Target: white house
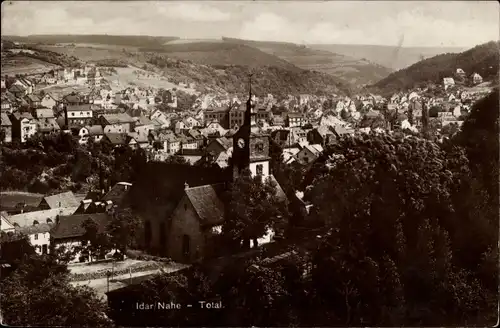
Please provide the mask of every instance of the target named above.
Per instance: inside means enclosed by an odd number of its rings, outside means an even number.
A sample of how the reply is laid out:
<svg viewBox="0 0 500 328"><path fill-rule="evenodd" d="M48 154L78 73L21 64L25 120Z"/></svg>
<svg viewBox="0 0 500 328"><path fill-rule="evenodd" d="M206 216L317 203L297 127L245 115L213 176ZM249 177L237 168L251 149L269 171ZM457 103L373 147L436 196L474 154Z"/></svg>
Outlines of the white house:
<svg viewBox="0 0 500 328"><path fill-rule="evenodd" d="M57 101L53 98L53 96L47 93L42 97L41 98L41 106L51 109L55 106L56 106Z"/></svg>
<svg viewBox="0 0 500 328"><path fill-rule="evenodd" d="M443 79L443 85L445 90L446 90L451 87L455 85L455 82L453 78L449 77Z"/></svg>
<svg viewBox="0 0 500 328"><path fill-rule="evenodd" d="M31 244L35 249L36 253L40 254L48 254L50 247L50 231L52 227L52 224L44 223L37 223L30 226L16 227L15 231L24 235L28 236Z"/></svg>

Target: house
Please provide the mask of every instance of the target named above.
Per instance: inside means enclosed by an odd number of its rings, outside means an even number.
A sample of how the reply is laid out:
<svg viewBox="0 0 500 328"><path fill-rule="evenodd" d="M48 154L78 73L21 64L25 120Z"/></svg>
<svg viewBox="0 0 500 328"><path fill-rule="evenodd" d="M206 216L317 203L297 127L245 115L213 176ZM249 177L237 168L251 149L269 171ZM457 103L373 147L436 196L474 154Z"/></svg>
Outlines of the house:
<svg viewBox="0 0 500 328"><path fill-rule="evenodd" d="M64 111L69 127L79 127L87 125L91 125L93 120L93 109L90 104L82 104L80 105L70 105L66 106Z"/></svg>
<svg viewBox="0 0 500 328"><path fill-rule="evenodd" d="M129 192L132 186L132 184L127 182L118 182L102 197L102 201L105 202L111 202L115 205L116 205L120 206Z"/></svg>
<svg viewBox="0 0 500 328"><path fill-rule="evenodd" d="M48 84L48 85L57 83L57 79L55 74L53 73L55 72L48 72L50 73L46 73L41 77L39 82L43 84Z"/></svg>
<svg viewBox="0 0 500 328"><path fill-rule="evenodd" d="M12 138L18 140L23 143L36 134L37 130L37 121L33 118L31 114L25 112L21 113L17 112L10 116L12 124Z"/></svg>
<svg viewBox="0 0 500 328"><path fill-rule="evenodd" d="M179 134L175 136L178 138L176 139L180 141L180 146L181 150L189 149L194 150L194 149L198 149L198 141L193 138L187 135Z"/></svg>
<svg viewBox="0 0 500 328"><path fill-rule="evenodd" d="M300 127L304 125L305 123L305 118L303 114L301 113L287 113L286 115L285 124L286 126L291 127Z"/></svg>
<svg viewBox="0 0 500 328"><path fill-rule="evenodd" d="M232 140L229 139L225 137L220 137L211 140L205 149L205 152L208 153L212 154L212 156L216 157L220 154L228 151L232 146Z"/></svg>
<svg viewBox="0 0 500 328"><path fill-rule="evenodd" d="M51 109L55 107L57 103L57 102L53 97L53 96L47 93L41 97L40 105L43 107Z"/></svg>
<svg viewBox="0 0 500 328"><path fill-rule="evenodd" d="M28 94L25 98L25 99L28 104L30 108L37 108L41 106L41 98L34 94Z"/></svg>
<svg viewBox="0 0 500 328"><path fill-rule="evenodd" d="M61 129L55 118L43 118L41 119L37 119L36 122L37 128L37 132L45 135L48 134L59 132Z"/></svg>
<svg viewBox="0 0 500 328"><path fill-rule="evenodd" d="M455 84L455 82L453 78L449 77L443 79L443 85L445 90L447 90L449 88L454 86Z"/></svg>
<svg viewBox="0 0 500 328"><path fill-rule="evenodd" d="M63 104L67 106L76 106L80 105L84 103L84 99L80 99L82 98L78 95L74 93L73 93L63 97L62 101L62 105Z"/></svg>
<svg viewBox="0 0 500 328"><path fill-rule="evenodd" d="M471 76L471 80L472 84L477 85L475 84L479 84L483 82L483 78L477 73L473 73Z"/></svg>
<svg viewBox="0 0 500 328"><path fill-rule="evenodd" d="M458 68L456 70L456 75L459 76L463 76L461 77L465 76L466 73L462 70L464 69Z"/></svg>
<svg viewBox="0 0 500 328"><path fill-rule="evenodd" d="M150 117L151 121L156 121L155 120L161 123L160 126L163 127L170 127L171 123L170 117L169 119L167 116L167 115L159 110L156 110Z"/></svg>
<svg viewBox="0 0 500 328"><path fill-rule="evenodd" d="M34 85L34 83L28 79L26 78L17 78L13 84L13 85L17 85L22 86L25 90L25 94L28 95L33 93Z"/></svg>
<svg viewBox="0 0 500 328"><path fill-rule="evenodd" d="M183 122L186 128L192 128L201 126L201 125L197 120L190 116L189 116L185 118L184 117Z"/></svg>
<svg viewBox="0 0 500 328"><path fill-rule="evenodd" d="M271 119L271 124L274 126L281 127L285 126L285 121L283 117L278 115L273 115Z"/></svg>
<svg viewBox="0 0 500 328"><path fill-rule="evenodd" d="M35 224L44 223L54 223L57 216L64 215L72 215L76 211L78 207L70 207L66 208L58 208L39 211L26 212L24 213L9 216L8 219L11 224L15 227L31 226Z"/></svg>
<svg viewBox="0 0 500 328"><path fill-rule="evenodd" d="M322 126L336 126L334 125L346 126L347 123L344 121L333 115L323 115L320 120L319 125Z"/></svg>
<svg viewBox="0 0 500 328"><path fill-rule="evenodd" d="M105 133L107 132L106 127L110 126L117 127L121 127L121 133L128 133L134 130L136 120L129 115L125 113L118 113L116 114L104 114L99 116L99 124L105 128Z"/></svg>
<svg viewBox="0 0 500 328"><path fill-rule="evenodd" d="M103 139L104 139L111 143L114 147L118 147L127 145L127 135L123 133L104 133Z"/></svg>
<svg viewBox="0 0 500 328"><path fill-rule="evenodd" d="M203 158L204 154L205 153L201 150L197 149L181 149L177 155L183 158L191 165L194 165Z"/></svg>
<svg viewBox="0 0 500 328"><path fill-rule="evenodd" d="M301 164L304 165L308 165L314 162L319 156L322 152L323 151L323 147L321 145L317 144L311 144L313 145L308 145L302 148L295 156L296 160Z"/></svg>
<svg viewBox="0 0 500 328"><path fill-rule="evenodd" d="M335 134L329 126L320 126L316 128L309 131L307 135L307 140L308 140L310 144L319 144L323 146L324 147L327 145L334 143L336 139L336 135Z"/></svg>
<svg viewBox="0 0 500 328"><path fill-rule="evenodd" d="M29 240L31 244L34 248L36 253L40 255L49 254L50 246L50 231L52 228L53 224L49 223L36 223L30 226L16 227L14 232L24 235L28 236Z"/></svg>
<svg viewBox="0 0 500 328"><path fill-rule="evenodd" d="M65 208L78 207L79 203L72 192L68 191L69 192L65 192L49 196L44 197L38 206L39 210L55 209L60 208Z"/></svg>
<svg viewBox="0 0 500 328"><path fill-rule="evenodd" d="M205 139L203 135L197 130L193 129L189 129L191 130L185 131L185 133L186 137L190 138L192 140L197 143L195 149L199 149L205 146Z"/></svg>
<svg viewBox="0 0 500 328"><path fill-rule="evenodd" d="M8 143L12 142L12 123L9 118L7 114L7 113L2 112L1 114L0 112L0 130L2 134L0 137L4 137L3 138L0 142L4 142Z"/></svg>
<svg viewBox="0 0 500 328"><path fill-rule="evenodd" d="M16 98L21 98L27 95L28 94L25 87L21 85L17 84L13 84L9 89L9 92L13 94Z"/></svg>
<svg viewBox="0 0 500 328"><path fill-rule="evenodd" d="M0 231L5 232L14 231L15 227L14 226L8 219L8 214L5 212L0 212Z"/></svg>
<svg viewBox="0 0 500 328"><path fill-rule="evenodd" d="M219 123L223 128L229 128L231 124L230 121L230 108L222 106L222 107L211 108L207 108L203 113L203 118L205 125L207 125L213 122ZM233 125L238 123L234 120L239 120L239 115L236 115L233 111L232 121L233 119Z"/></svg>
<svg viewBox="0 0 500 328"><path fill-rule="evenodd" d="M296 156L301 150L300 148L296 147L292 147L290 148L283 148L282 155L283 153L283 163L286 164L290 164L295 161L297 157Z"/></svg>
<svg viewBox="0 0 500 328"><path fill-rule="evenodd" d="M148 148L150 145L150 143L147 135L141 134L139 134L135 132L131 132L127 134L128 146L134 149L143 148Z"/></svg>
<svg viewBox="0 0 500 328"><path fill-rule="evenodd" d="M54 118L55 116L53 110L48 108L38 108L33 112L35 113L35 117L40 120L41 119Z"/></svg>
<svg viewBox="0 0 500 328"><path fill-rule="evenodd" d="M107 213L93 213L91 214L79 214L64 216L59 216L50 232L51 242L52 246L56 249L64 246L66 250L75 250L75 248L82 245L82 239L85 233L83 225L87 220L91 220L97 225L98 233L102 233L106 231L107 226L111 218ZM69 263L78 261L82 262L88 259L82 257L81 253L76 253L75 258Z"/></svg>
<svg viewBox="0 0 500 328"><path fill-rule="evenodd" d="M7 113L11 114L13 111L13 104L12 102L7 95L2 93L1 98L1 107L0 111L3 113Z"/></svg>
<svg viewBox="0 0 500 328"><path fill-rule="evenodd" d="M161 133L159 136L158 141L160 141L163 145L163 151L167 152L169 154L175 154L180 151L181 147L181 143L179 139L172 133Z"/></svg>
<svg viewBox="0 0 500 328"><path fill-rule="evenodd" d="M104 131L101 125L92 125L90 126L85 126L80 129L78 133L79 138L79 142L82 144L87 143L88 139L93 139L94 142L100 142L104 135Z"/></svg>

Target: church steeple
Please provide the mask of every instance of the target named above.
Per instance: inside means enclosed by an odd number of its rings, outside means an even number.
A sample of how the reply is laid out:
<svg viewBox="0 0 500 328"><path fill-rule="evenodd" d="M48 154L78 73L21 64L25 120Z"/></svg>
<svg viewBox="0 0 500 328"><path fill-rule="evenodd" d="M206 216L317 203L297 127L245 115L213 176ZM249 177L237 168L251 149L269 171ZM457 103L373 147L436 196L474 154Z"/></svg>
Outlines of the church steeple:
<svg viewBox="0 0 500 328"><path fill-rule="evenodd" d="M246 110L244 116L244 124L245 126L249 126L251 125L252 109L252 75L254 74L250 74L249 77L249 95L248 99L246 103Z"/></svg>

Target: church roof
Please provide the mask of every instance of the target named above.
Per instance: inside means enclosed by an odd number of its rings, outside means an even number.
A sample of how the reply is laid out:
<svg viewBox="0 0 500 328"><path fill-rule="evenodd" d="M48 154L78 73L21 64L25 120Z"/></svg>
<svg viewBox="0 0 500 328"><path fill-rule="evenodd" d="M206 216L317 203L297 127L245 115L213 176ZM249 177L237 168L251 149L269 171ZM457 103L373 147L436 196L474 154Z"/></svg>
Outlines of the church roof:
<svg viewBox="0 0 500 328"><path fill-rule="evenodd" d="M210 185L205 185L186 189L185 192L187 197L193 206L200 219L202 224L207 225L216 225L222 223L224 219L224 204L221 198L225 185L222 183L218 184Z"/></svg>

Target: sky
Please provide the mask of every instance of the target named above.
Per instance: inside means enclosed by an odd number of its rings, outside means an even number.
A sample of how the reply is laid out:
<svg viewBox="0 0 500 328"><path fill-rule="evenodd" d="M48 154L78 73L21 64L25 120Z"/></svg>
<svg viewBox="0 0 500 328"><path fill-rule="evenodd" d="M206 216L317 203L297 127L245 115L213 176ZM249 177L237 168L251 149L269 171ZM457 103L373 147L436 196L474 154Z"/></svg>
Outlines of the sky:
<svg viewBox="0 0 500 328"><path fill-rule="evenodd" d="M200 39L227 37L264 41L279 41L306 44L360 44L417 47L470 47L493 40L499 40L500 27L499 22L500 10L498 1L311 1L111 1L3 1L1 11L2 34L9 35L53 34L93 34L171 36Z"/></svg>

